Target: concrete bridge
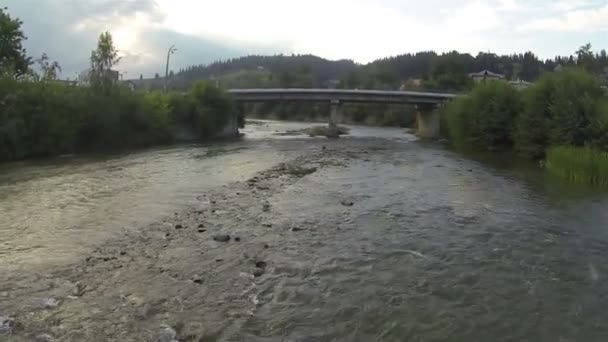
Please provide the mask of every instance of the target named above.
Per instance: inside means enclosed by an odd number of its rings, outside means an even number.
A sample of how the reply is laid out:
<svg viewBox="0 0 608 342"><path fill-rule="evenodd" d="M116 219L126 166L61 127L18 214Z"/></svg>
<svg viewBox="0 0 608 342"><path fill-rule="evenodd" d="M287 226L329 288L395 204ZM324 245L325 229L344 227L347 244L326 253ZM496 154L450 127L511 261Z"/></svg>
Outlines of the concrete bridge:
<svg viewBox="0 0 608 342"><path fill-rule="evenodd" d="M329 118L330 131L337 135L337 126L341 117L340 104L345 103L377 103L400 104L411 104L416 106L417 111L418 135L425 138L434 138L439 136L439 114L436 109L446 102L454 99L458 95L446 93L438 93L403 91L363 90L321 89L233 89L229 90L238 102L245 103L280 101L330 102L331 106L331 112Z"/></svg>

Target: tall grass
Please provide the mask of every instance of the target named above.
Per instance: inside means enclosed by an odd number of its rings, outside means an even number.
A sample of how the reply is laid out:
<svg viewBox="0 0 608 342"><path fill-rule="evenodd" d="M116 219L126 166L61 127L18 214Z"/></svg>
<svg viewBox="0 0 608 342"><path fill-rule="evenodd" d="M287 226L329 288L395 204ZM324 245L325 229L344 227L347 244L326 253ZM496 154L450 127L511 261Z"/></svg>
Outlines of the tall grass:
<svg viewBox="0 0 608 342"><path fill-rule="evenodd" d="M561 177L576 183L584 183L604 186L608 186L608 153L587 147L558 146L549 148L546 153L546 167L548 171Z"/></svg>

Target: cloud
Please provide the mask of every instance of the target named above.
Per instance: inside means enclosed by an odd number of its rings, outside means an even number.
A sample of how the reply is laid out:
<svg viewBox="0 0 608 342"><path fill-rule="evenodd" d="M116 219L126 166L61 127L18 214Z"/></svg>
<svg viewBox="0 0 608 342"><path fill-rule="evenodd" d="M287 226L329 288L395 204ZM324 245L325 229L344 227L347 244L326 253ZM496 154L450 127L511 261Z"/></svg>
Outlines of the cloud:
<svg viewBox="0 0 608 342"><path fill-rule="evenodd" d="M601 7L589 7L594 3L586 1L581 1L572 3L561 2L554 5L554 8L559 9L561 13L556 14L552 16L532 20L518 27L520 31L538 31L561 32L591 32L604 31L608 30L608 4Z"/></svg>

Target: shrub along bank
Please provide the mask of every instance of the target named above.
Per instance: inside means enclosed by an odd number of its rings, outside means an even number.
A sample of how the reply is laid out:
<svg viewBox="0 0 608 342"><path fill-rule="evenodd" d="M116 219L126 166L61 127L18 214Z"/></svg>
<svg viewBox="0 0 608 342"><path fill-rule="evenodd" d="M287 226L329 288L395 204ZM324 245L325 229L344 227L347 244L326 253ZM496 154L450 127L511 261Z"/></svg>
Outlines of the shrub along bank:
<svg viewBox="0 0 608 342"><path fill-rule="evenodd" d="M53 81L26 81L8 77L0 79L0 161L6 161L101 149L118 149L168 143L174 140L173 127L180 124L191 126L202 140L211 139L223 128L229 116L233 114L236 107L229 94L211 85L200 83L184 94L163 94L159 92L136 92L117 86L109 92L100 92L88 87L77 87Z"/></svg>
<svg viewBox="0 0 608 342"><path fill-rule="evenodd" d="M573 180L599 184L607 184L601 179L608 179L608 170L602 166L605 161L605 152L608 148L608 100L598 81L591 75L580 69L566 69L559 72L545 74L533 86L519 92L504 82L490 82L477 85L471 93L448 104L442 113L443 133L457 147L492 150L501 149L512 149L524 156L536 159L546 158L546 164L549 171Z"/></svg>

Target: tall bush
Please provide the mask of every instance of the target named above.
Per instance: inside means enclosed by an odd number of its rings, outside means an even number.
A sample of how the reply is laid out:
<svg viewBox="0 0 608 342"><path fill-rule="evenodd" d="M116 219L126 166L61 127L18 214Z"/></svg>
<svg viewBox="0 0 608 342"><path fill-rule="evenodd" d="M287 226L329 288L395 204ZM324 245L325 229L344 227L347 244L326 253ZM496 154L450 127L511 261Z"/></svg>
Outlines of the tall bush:
<svg viewBox="0 0 608 342"><path fill-rule="evenodd" d="M517 117L522 109L522 103L520 93L508 84L504 82L491 81L482 83L476 86L469 95L457 99L445 107L443 114L443 121L446 126L444 130L455 144L462 147L472 147L482 149L501 149L510 148L513 144L512 130Z"/></svg>
<svg viewBox="0 0 608 342"><path fill-rule="evenodd" d="M562 145L583 146L587 144L597 142L602 132L600 125L603 91L595 78L581 69L566 69L560 72L546 74L535 84L525 91L524 100L524 110L517 121L515 135L516 149L522 154L532 157L542 157L549 146Z"/></svg>

